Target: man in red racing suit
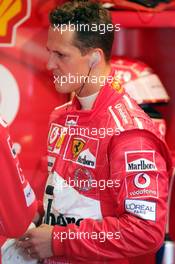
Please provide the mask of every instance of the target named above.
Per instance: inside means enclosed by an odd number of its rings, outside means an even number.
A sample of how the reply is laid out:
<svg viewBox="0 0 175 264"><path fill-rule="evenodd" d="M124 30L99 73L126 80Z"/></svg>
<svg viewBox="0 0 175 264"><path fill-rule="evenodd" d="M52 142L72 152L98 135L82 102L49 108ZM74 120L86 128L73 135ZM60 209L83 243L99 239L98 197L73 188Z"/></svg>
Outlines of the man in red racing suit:
<svg viewBox="0 0 175 264"><path fill-rule="evenodd" d="M115 90L115 81L111 84L107 83L100 92L91 110L81 110L79 100L74 96L73 102L57 108L51 116L50 130L48 140L48 154L50 174L47 181L44 200L45 216L45 224L54 225L52 236L52 247L54 258L46 259L44 263L95 263L128 263L128 259L143 254L154 252L161 246L164 237L167 207L168 171L171 167L171 163L166 145L158 134L151 120L133 100L120 88ZM111 75L115 74L113 68Z"/></svg>
<svg viewBox="0 0 175 264"><path fill-rule="evenodd" d="M29 250L31 256L43 259L45 264L78 263L86 264L95 263L127 264L134 257L157 251L164 239L167 208L167 197L169 174L171 167L171 160L165 143L154 126L151 120L122 88L115 78L115 68L111 68L109 62L110 47L102 47L102 39L96 33L88 32L83 37L72 31L61 32L54 28L54 24L68 23L70 19L75 23L89 20L90 25L93 21L108 23L106 11L97 4L82 1L66 3L61 9L55 9L51 14L52 24L49 30L47 46L50 53L48 67L58 79L63 76L65 80L69 76L77 73L81 75L86 74L86 78L82 85L77 82L73 83L72 79L66 83L55 82L55 88L62 93L76 91L73 101L55 109L51 116L48 140L48 159L49 173L44 196L44 224L27 232L21 245L24 249ZM88 83L88 78L93 76L105 76L105 84L100 87L99 83ZM86 44L86 40L91 48L87 53L81 52L80 43ZM112 38L109 33L102 38L112 42Z"/></svg>
<svg viewBox="0 0 175 264"><path fill-rule="evenodd" d="M166 218L166 206L168 183L167 167L170 166L166 162L168 153L164 143L158 136L158 132L154 130L152 122L149 118L124 91L119 93L107 83L97 98L92 110L82 111L76 96L71 104L58 108L53 112L48 141L49 166L53 166L52 172L49 177L47 182L44 201L45 211L45 223L55 225L52 237L54 256L64 256L73 263L90 263L99 263L103 261L107 263L120 263L119 260L157 250L161 245L163 241ZM69 131L65 136L64 127ZM88 234L83 240L83 232ZM106 133L103 137L102 127ZM61 232L64 237L61 242ZM57 261L52 263L60 263L56 257ZM82 239L80 234L82 231Z"/></svg>
<svg viewBox="0 0 175 264"><path fill-rule="evenodd" d="M37 202L36 202L34 193L30 185L25 178L20 167L18 159L16 154L13 148L12 143L10 137L8 133L7 125L0 117L0 148L1 152L0 161L0 168L1 172L0 175L1 179L0 190L0 235L5 236L10 238L17 237L21 236L27 229L29 225L34 217L37 207Z"/></svg>

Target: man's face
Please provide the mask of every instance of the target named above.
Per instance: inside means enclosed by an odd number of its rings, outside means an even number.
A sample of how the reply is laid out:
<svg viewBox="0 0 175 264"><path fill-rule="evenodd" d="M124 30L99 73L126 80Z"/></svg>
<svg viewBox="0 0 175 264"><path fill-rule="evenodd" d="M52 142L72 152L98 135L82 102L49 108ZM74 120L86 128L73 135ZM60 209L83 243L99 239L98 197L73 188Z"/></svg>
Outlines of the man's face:
<svg viewBox="0 0 175 264"><path fill-rule="evenodd" d="M48 33L47 48L49 52L49 58L47 68L53 72L55 85L56 90L61 93L69 93L80 89L83 81L79 82L80 76L86 76L88 72L89 68L89 64L90 54L82 55L79 49L73 44L74 32L67 30L63 32L56 30L54 32L54 28L50 27ZM78 76L78 82L76 81Z"/></svg>

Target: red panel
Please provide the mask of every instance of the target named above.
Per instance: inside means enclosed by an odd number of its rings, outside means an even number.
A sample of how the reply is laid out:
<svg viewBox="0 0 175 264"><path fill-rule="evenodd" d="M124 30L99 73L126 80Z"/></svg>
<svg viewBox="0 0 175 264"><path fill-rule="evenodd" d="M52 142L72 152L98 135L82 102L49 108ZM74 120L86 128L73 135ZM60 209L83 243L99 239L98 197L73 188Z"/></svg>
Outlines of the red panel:
<svg viewBox="0 0 175 264"><path fill-rule="evenodd" d="M116 32L116 36L113 48L113 54L123 56L134 58L141 60L151 66L155 72L160 78L167 90L170 97L170 101L167 105L157 106L156 107L163 115L166 121L168 126L166 139L172 151L175 151L175 112L175 91L174 87L175 79L174 71L175 67L175 54L174 50L175 44L175 31L172 29L124 29L117 33Z"/></svg>
<svg viewBox="0 0 175 264"><path fill-rule="evenodd" d="M137 11L120 11L116 10L111 12L114 25L115 24L121 24L121 27L132 28L142 28L149 27L147 28L164 27L175 27L175 10L160 12L152 12L152 13Z"/></svg>

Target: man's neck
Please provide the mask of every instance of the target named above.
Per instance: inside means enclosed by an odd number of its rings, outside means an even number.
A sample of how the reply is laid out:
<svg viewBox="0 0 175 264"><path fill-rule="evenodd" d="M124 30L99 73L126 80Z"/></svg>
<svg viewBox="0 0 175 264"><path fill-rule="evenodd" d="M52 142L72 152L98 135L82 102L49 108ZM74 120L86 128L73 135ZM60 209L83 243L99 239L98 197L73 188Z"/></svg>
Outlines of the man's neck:
<svg viewBox="0 0 175 264"><path fill-rule="evenodd" d="M94 94L100 91L101 88L103 87L105 80L109 74L111 70L111 66L107 64L106 65L100 68L100 67L93 69L92 67L91 73L90 71L89 77L83 87L82 90L79 90L75 93L80 97L86 97Z"/></svg>
<svg viewBox="0 0 175 264"><path fill-rule="evenodd" d="M77 95L76 95L80 103L82 110L88 110L92 109L94 103L99 93L99 91L91 95L84 97L80 97Z"/></svg>

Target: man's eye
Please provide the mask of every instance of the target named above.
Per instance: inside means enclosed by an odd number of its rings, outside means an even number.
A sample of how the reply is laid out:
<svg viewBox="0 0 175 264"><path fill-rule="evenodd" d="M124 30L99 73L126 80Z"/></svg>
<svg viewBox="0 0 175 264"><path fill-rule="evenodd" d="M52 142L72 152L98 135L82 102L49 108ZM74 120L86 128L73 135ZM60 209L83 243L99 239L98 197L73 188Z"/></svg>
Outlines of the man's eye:
<svg viewBox="0 0 175 264"><path fill-rule="evenodd" d="M59 57L64 57L65 55L59 52L55 52L58 56Z"/></svg>

